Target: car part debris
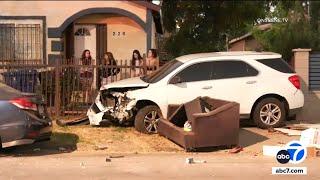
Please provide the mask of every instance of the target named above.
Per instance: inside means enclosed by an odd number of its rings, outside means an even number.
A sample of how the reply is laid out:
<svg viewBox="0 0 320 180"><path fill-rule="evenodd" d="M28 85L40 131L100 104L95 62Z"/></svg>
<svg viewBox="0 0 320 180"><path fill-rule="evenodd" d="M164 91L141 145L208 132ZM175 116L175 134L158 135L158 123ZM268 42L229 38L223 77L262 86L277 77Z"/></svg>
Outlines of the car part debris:
<svg viewBox="0 0 320 180"><path fill-rule="evenodd" d="M108 149L108 146L106 145L96 145L95 151L96 150L103 150Z"/></svg>
<svg viewBox="0 0 320 180"><path fill-rule="evenodd" d="M123 155L110 155L109 158L123 158L125 156Z"/></svg>
<svg viewBox="0 0 320 180"><path fill-rule="evenodd" d="M239 146L237 146L235 147L230 150L229 149L229 153L238 153L242 151L243 151L243 147Z"/></svg>
<svg viewBox="0 0 320 180"><path fill-rule="evenodd" d="M284 148L280 146L272 146L264 145L263 148L263 155L265 156L269 156L276 157L277 153Z"/></svg>
<svg viewBox="0 0 320 180"><path fill-rule="evenodd" d="M274 128L274 130L278 131L286 135L291 136L300 136L301 135L301 131L291 129L281 128Z"/></svg>
<svg viewBox="0 0 320 180"><path fill-rule="evenodd" d="M90 125L102 125L107 123L108 125L113 121L115 121L121 124L125 123L128 120L133 117L133 111L136 104L136 101L127 97L127 92L117 92L111 89L111 90L107 89L109 90L104 90L99 93L94 103L89 110L88 109L87 115L89 119Z"/></svg>
<svg viewBox="0 0 320 180"><path fill-rule="evenodd" d="M60 119L56 120L57 125L62 126L80 125L87 125L89 124L89 120L87 116L86 115L84 116L78 117L74 119L70 119L64 120Z"/></svg>
<svg viewBox="0 0 320 180"><path fill-rule="evenodd" d="M310 128L301 132L300 141L303 145L311 147L315 147L320 148L320 129Z"/></svg>
<svg viewBox="0 0 320 180"><path fill-rule="evenodd" d="M194 160L194 158L186 158L186 164L190 164L199 163L207 163L207 161L203 160Z"/></svg>

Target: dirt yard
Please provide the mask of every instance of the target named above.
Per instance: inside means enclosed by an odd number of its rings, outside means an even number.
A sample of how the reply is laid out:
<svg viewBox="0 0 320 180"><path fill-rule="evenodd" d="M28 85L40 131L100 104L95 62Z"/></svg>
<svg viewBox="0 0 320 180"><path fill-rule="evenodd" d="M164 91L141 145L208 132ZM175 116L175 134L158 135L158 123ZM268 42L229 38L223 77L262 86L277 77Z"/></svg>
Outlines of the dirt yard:
<svg viewBox="0 0 320 180"><path fill-rule="evenodd" d="M16 156L25 155L30 156L39 155L69 153L73 152L88 153L124 154L165 153L172 153L187 154L184 149L163 137L156 134L151 135L139 133L132 127L92 127L88 125L74 126L61 127L54 124L53 133L50 141L40 142L30 145L21 146L4 150L4 153L0 153L0 156L8 156L6 155ZM300 136L289 136L276 132L270 132L248 125L241 125L239 133L239 144L245 149L238 154L253 156L262 156L262 149L263 145L283 145L292 140L298 140ZM213 149L208 149L204 151L206 152L223 155L231 155L227 152L230 150L223 148L217 148Z"/></svg>
<svg viewBox="0 0 320 180"><path fill-rule="evenodd" d="M138 153L159 152L178 152L183 150L181 148L170 141L156 134L149 135L140 133L136 131L133 127L92 127L88 125L78 126L58 127L60 126L54 125L54 131L55 133L51 141L61 141L61 138L59 134L64 134L66 142L73 142L66 136L71 136L75 135L77 139L76 147L78 151L102 151L114 153L133 153L140 152Z"/></svg>

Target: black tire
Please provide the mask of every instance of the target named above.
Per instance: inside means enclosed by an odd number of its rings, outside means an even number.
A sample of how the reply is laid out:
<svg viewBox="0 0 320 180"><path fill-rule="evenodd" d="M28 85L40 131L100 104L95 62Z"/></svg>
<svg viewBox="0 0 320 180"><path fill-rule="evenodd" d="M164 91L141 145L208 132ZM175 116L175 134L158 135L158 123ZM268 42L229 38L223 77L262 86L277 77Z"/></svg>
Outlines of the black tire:
<svg viewBox="0 0 320 180"><path fill-rule="evenodd" d="M287 112L286 112L284 103L283 103L279 100L275 98L265 98L260 101L255 107L255 108L253 112L253 119L257 127L264 129L269 128L274 128L283 126L287 116L286 117ZM269 112L271 113L269 116ZM272 110L267 110L270 109Z"/></svg>
<svg viewBox="0 0 320 180"><path fill-rule="evenodd" d="M161 110L157 106L153 105L148 105L144 107L140 109L139 109L135 117L134 125L136 130L140 132L149 134L153 133L157 133L157 121L161 118L162 118ZM152 112L156 112L157 113L156 118L157 119L154 123L151 128L152 131L148 130L150 128L146 128L149 127L149 126L147 122L145 122L145 117L153 114L152 113Z"/></svg>

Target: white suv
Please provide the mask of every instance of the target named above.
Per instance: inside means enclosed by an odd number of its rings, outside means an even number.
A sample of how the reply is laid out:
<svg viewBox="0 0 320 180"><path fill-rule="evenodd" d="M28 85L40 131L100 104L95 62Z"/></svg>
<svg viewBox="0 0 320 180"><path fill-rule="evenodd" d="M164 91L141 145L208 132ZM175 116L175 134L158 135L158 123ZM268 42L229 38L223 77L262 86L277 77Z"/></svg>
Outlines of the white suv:
<svg viewBox="0 0 320 180"><path fill-rule="evenodd" d="M162 115L166 119L169 104L181 104L189 101L201 96L207 96L213 98L234 101L240 103L240 118L245 119L252 118L259 128L278 127L282 125L287 118L296 114L304 105L304 96L300 88L300 83L299 78L286 62L282 60L280 54L268 52L255 52L245 51L243 52L220 52L193 54L182 56L170 61L154 73L141 77L127 79L112 83L102 87L99 94L94 103L88 111L88 115L91 125L100 125L104 122L117 121L121 123L133 121L136 129L142 132L149 133L157 132L157 122Z"/></svg>

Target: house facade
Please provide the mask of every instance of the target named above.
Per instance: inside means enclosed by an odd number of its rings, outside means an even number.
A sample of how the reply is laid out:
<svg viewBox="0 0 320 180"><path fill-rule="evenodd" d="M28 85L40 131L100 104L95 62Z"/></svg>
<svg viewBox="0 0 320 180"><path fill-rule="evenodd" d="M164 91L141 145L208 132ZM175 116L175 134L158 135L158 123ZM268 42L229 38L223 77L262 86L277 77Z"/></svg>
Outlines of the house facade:
<svg viewBox="0 0 320 180"><path fill-rule="evenodd" d="M15 61L50 64L55 64L58 59L80 58L84 49L90 49L93 59L100 59L104 57L105 52L112 52L116 59L120 59L127 60L131 58L133 49L138 49L143 55L150 48L157 48L155 39L157 34L162 33L162 28L160 18L160 6L154 4L149 1L96 1L89 0L85 1L0 1L0 61L9 63Z"/></svg>

